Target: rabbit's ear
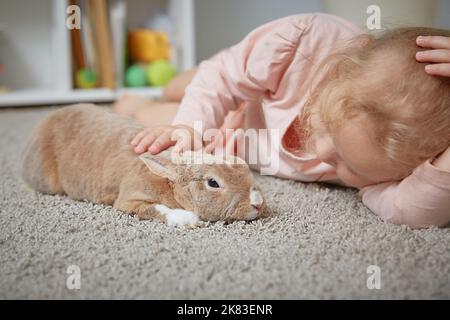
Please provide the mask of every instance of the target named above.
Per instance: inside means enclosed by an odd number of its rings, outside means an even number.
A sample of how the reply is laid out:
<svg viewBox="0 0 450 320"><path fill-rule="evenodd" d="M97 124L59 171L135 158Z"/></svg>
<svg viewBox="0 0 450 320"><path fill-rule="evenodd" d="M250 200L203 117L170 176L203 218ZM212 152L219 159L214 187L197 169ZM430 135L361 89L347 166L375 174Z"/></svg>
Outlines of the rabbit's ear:
<svg viewBox="0 0 450 320"><path fill-rule="evenodd" d="M145 153L141 155L140 154L139 159L143 161L151 172L159 176L166 178L170 180L175 180L173 168L174 166L169 159L162 156L157 155L153 155L149 153Z"/></svg>

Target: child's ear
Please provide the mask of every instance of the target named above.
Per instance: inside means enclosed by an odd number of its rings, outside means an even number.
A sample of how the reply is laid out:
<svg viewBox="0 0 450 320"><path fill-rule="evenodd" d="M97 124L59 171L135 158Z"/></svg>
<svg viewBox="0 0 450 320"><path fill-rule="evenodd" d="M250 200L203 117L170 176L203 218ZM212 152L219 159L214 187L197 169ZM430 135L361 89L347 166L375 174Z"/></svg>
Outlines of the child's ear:
<svg viewBox="0 0 450 320"><path fill-rule="evenodd" d="M174 165L171 160L164 157L160 155L153 155L147 152L139 156L139 159L143 161L151 172L161 177L167 178L172 181L175 180L175 174Z"/></svg>

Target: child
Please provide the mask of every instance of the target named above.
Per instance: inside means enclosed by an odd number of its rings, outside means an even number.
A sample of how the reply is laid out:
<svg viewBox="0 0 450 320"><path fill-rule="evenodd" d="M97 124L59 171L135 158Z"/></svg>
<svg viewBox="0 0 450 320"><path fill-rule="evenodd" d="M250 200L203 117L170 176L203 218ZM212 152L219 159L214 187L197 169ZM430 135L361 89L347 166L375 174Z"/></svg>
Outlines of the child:
<svg viewBox="0 0 450 320"><path fill-rule="evenodd" d="M324 14L305 14L287 17L267 24L250 33L243 41L200 64L199 68L174 80L166 92L166 98L182 98L185 86L186 91L179 107L175 104L148 106L149 102L132 97L123 97L114 105L117 111L134 117L150 127L133 138L136 153L148 152L157 153L173 145L179 151L190 147L190 142L172 134L178 129L189 131L191 139L203 141L200 133L193 130L194 120L202 120L203 130L210 128L261 128L278 129L281 137L269 136L261 146L278 165L277 176L304 181L324 181L358 188L363 202L384 220L413 227L445 226L450 220L450 80L450 31L421 28L403 28L389 31L377 38L365 34L354 25L338 17ZM213 150L223 145L245 143L237 138L237 141L214 141L206 147ZM417 45L436 49L423 52ZM276 152L268 148L271 143L279 147ZM437 62L425 66L426 61ZM262 169L257 163L254 169ZM173 116L172 125L167 125Z"/></svg>

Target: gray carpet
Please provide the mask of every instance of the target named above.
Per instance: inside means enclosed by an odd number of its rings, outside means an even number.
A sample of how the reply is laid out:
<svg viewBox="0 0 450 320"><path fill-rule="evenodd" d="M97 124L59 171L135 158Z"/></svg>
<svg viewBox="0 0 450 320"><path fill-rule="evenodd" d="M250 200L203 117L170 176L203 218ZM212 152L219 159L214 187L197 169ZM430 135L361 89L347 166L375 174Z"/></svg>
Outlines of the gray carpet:
<svg viewBox="0 0 450 320"><path fill-rule="evenodd" d="M406 227L383 223L362 205L354 190L315 184L307 184L267 177L257 177L266 196L272 217L250 223L240 222L227 225L221 223L211 224L202 229L186 230L174 229L159 223L140 221L105 206L73 201L67 198L37 194L26 187L18 177L19 153L32 129L52 108L36 108L32 109L0 110L0 299L105 298L158 299L235 299L364 298L368 299L391 298L450 298L450 229L412 230ZM368 265L378 265L381 272L381 289L369 290L366 286ZM66 285L69 265L79 266L81 274L81 286L79 290L70 290Z"/></svg>

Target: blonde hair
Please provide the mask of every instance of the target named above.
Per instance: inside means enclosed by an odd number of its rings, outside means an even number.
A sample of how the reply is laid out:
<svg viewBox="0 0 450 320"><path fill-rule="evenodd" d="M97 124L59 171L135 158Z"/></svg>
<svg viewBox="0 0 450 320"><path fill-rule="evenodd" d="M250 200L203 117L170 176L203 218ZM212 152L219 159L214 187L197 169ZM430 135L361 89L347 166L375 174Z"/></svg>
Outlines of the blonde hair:
<svg viewBox="0 0 450 320"><path fill-rule="evenodd" d="M365 116L370 120L374 128L375 142L390 160L405 172L409 172L426 160L435 156L450 146L450 82L448 78L427 75L424 70L425 64L416 61L415 56L417 51L423 50L416 45L416 38L420 35L433 35L450 36L450 31L428 28L414 28L391 29L376 37L369 35L364 35L354 38L347 48L328 57L319 68L325 68L325 75L313 88L309 103L303 108L301 116L307 121L307 125L295 129L297 135L306 138L306 149L310 148L315 134L310 119L313 114L319 115L327 131L332 132L354 117Z"/></svg>

